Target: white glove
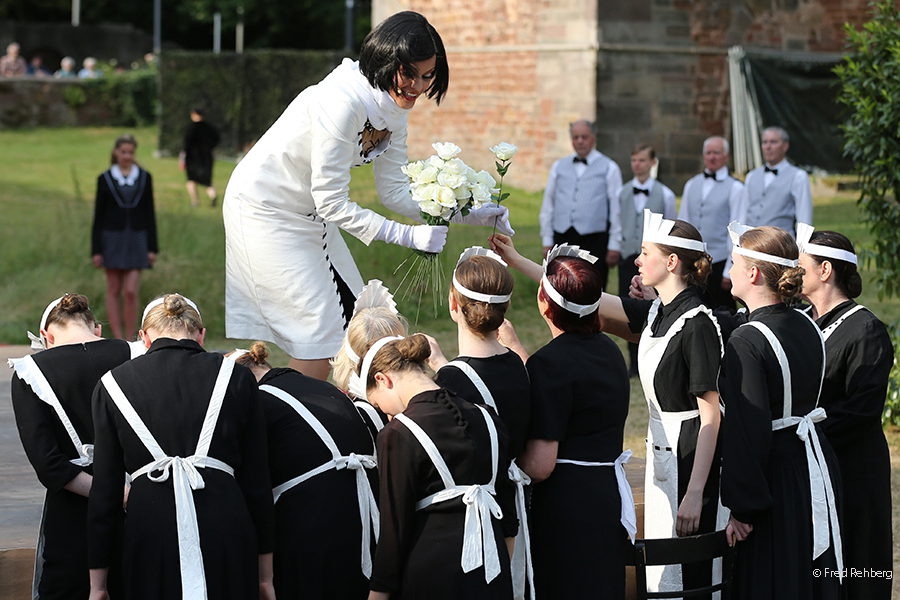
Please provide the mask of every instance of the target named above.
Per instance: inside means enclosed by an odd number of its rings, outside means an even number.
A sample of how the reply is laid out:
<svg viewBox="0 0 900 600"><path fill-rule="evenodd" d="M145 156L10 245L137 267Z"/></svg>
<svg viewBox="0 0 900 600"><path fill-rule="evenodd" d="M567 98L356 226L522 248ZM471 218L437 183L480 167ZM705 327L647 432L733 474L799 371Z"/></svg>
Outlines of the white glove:
<svg viewBox="0 0 900 600"><path fill-rule="evenodd" d="M448 227L444 226L416 225L415 226L402 224L391 220L385 220L374 239L431 253L440 253L446 242Z"/></svg>
<svg viewBox="0 0 900 600"><path fill-rule="evenodd" d="M458 215L454 217L453 222L475 225L492 227L496 224L497 230L506 235L512 236L515 232L511 227L509 221L509 212L507 207L497 205L492 203L484 204L481 208L471 210L466 216Z"/></svg>

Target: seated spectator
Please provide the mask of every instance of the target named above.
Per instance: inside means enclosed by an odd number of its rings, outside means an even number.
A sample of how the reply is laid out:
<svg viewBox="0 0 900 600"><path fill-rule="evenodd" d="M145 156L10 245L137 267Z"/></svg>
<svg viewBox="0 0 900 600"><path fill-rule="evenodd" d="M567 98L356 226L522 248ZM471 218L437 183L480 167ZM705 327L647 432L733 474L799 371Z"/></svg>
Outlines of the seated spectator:
<svg viewBox="0 0 900 600"><path fill-rule="evenodd" d="M66 55L61 61L60 66L61 68L55 72L54 77L59 78L72 78L77 77L77 73L75 70L76 61L71 57Z"/></svg>
<svg viewBox="0 0 900 600"><path fill-rule="evenodd" d="M86 57L83 62L83 67L85 67L78 72L78 78L83 79L88 79L101 77L104 73L102 71L95 68L97 63L96 59L92 57Z"/></svg>
<svg viewBox="0 0 900 600"><path fill-rule="evenodd" d="M24 59L19 55L20 47L18 43L12 42L7 47L6 55L0 58L0 77L6 77L25 76L27 69L27 65Z"/></svg>
<svg viewBox="0 0 900 600"><path fill-rule="evenodd" d="M32 59L26 70L26 74L30 76L43 77L48 77L52 75L51 71L44 67L41 55L35 55Z"/></svg>

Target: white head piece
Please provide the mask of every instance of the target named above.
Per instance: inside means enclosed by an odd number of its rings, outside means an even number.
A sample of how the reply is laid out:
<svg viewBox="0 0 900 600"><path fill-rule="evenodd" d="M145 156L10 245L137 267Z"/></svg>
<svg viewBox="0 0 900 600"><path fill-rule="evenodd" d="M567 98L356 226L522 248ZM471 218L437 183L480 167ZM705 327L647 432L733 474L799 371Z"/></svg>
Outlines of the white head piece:
<svg viewBox="0 0 900 600"><path fill-rule="evenodd" d="M816 244L809 243L815 228L810 225L802 223L797 223L797 241L800 252L816 256L848 262L858 266L858 259L856 254L842 249Z"/></svg>
<svg viewBox="0 0 900 600"><path fill-rule="evenodd" d="M377 279L372 279L366 284L357 297L354 307L353 316L357 314L363 309L367 308L382 307L389 309L393 314L398 315L396 307L396 302L386 286L384 286L382 281ZM351 348L346 335L343 341L343 348L345 353L355 365L359 364L360 357Z"/></svg>
<svg viewBox="0 0 900 600"><path fill-rule="evenodd" d="M733 245L733 252L747 257L792 268L798 266L798 260L794 260L749 249L744 248L740 246L740 238L742 234L754 228L743 225L733 220L729 225L728 229Z"/></svg>
<svg viewBox="0 0 900 600"><path fill-rule="evenodd" d="M165 294L151 301L144 309L141 320L141 324L142 326L151 310L156 307L164 303L167 296L172 295L180 295L197 313L200 317L200 311L196 304L184 295L176 293Z"/></svg>
<svg viewBox="0 0 900 600"><path fill-rule="evenodd" d="M500 256L488 249L478 246L474 246L466 249L462 252L454 270L452 279L452 283L455 289L468 298L477 301L495 304L501 304L509 301L512 294L498 295L491 295L473 291L468 289L459 282L456 276L456 271L461 263L474 256L486 256L495 260L505 267L508 265Z"/></svg>
<svg viewBox="0 0 900 600"><path fill-rule="evenodd" d="M578 246L571 246L567 244L562 244L553 247L548 253L543 262L543 273L541 283L546 294L558 305L564 309L581 317L585 316L597 310L600 303L600 297L592 305L583 305L572 302L564 298L552 285L547 276L547 267L552 260L559 256L571 256L580 258L594 264L598 259L587 251L582 249Z"/></svg>
<svg viewBox="0 0 900 600"><path fill-rule="evenodd" d="M675 224L674 220L665 220L661 214L651 212L649 209L644 209L643 240L645 242L681 248L688 250L703 252L707 252L707 246L705 242L669 235Z"/></svg>
<svg viewBox="0 0 900 600"><path fill-rule="evenodd" d="M47 341L43 333L46 329L47 320L51 311L57 306L65 296L61 296L47 305L42 315L39 326L39 335L35 335L29 331L26 332L31 342L31 349L36 353L47 349Z"/></svg>
<svg viewBox="0 0 900 600"><path fill-rule="evenodd" d="M363 359L359 374L354 372L350 376L348 384L348 390L351 395L363 400L367 400L366 389L366 385L370 368L375 355L387 344L393 341L405 339L401 336L387 336L377 340L371 345Z"/></svg>

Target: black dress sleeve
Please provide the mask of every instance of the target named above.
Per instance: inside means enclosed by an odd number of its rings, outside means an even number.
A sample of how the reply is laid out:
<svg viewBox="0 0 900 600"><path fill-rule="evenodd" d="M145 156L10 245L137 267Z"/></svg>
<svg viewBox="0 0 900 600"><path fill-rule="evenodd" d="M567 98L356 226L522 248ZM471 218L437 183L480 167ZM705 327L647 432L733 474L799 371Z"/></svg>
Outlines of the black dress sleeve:
<svg viewBox="0 0 900 600"><path fill-rule="evenodd" d="M157 230L155 214L153 186L151 173L145 171L147 178L146 186L141 200L147 234L148 252L159 253L157 235Z"/></svg>
<svg viewBox="0 0 900 600"><path fill-rule="evenodd" d="M234 392L242 397L250 398L243 435L240 441L241 465L235 472L235 479L242 491L249 511L256 527L259 554L273 552L275 544L275 514L268 460L268 451L265 418L255 379L250 372L240 372L236 369L232 377Z"/></svg>
<svg viewBox="0 0 900 600"><path fill-rule="evenodd" d="M103 174L98 177L95 199L95 207L91 239L91 256L103 254L102 237L104 222L109 200L109 192L108 185Z"/></svg>
<svg viewBox="0 0 900 600"><path fill-rule="evenodd" d="M558 376L562 367L548 352L539 351L527 359L526 366L531 384L532 414L528 438L556 441L564 441L574 403L574 399L571 386L566 378Z"/></svg>
<svg viewBox="0 0 900 600"><path fill-rule="evenodd" d="M893 347L887 330L881 322L874 318L867 320L861 329L856 329L851 333L852 339L844 349L844 355L838 358L842 368L839 374L841 380L830 382L826 374L826 383L835 383L843 386L843 392L832 405L827 408L827 418L820 424L829 439L836 439L880 417L884 409L889 375L894 361ZM842 335L843 331L839 328L834 335Z"/></svg>
<svg viewBox="0 0 900 600"><path fill-rule="evenodd" d="M54 430L54 422L58 417L53 408L38 397L29 385L15 374L11 383L12 403L18 430L26 455L42 485L51 492L58 492L81 472L81 468L69 462L69 458L60 447L60 442Z"/></svg>
<svg viewBox="0 0 900 600"><path fill-rule="evenodd" d="M452 391L462 398L472 403L482 404L484 401L481 394L465 373L455 366L445 366L437 371L435 375L434 380L438 385Z"/></svg>
<svg viewBox="0 0 900 600"><path fill-rule="evenodd" d="M114 413L116 409L102 382L98 382L94 390L92 402L92 412L95 430L93 471L94 477L90 493L88 512L88 568L104 568L109 567L114 558L120 551L116 542L117 537L116 532L121 530L125 515L123 508L125 476L124 452L119 440Z"/></svg>
<svg viewBox="0 0 900 600"><path fill-rule="evenodd" d="M698 397L710 391L718 391L717 381L721 357L721 350L720 341L714 323L706 314L702 313L684 322L682 351L684 359L688 367L689 377L689 393Z"/></svg>
<svg viewBox="0 0 900 600"><path fill-rule="evenodd" d="M388 425L382 430L377 439L379 486L380 533L373 564L370 588L375 591L386 592L396 592L400 590L403 578L404 569L416 530L416 516L417 490L419 486L415 458L419 452L395 425Z"/></svg>
<svg viewBox="0 0 900 600"><path fill-rule="evenodd" d="M773 502L766 475L772 436L772 418L764 355L746 338L747 334L742 333L733 335L728 343L723 364L723 376L724 384L720 390L724 398L726 409L722 424L722 460L721 489L722 504L731 510L733 516L740 522L752 524L755 514L770 508ZM761 343L766 343L759 333Z"/></svg>

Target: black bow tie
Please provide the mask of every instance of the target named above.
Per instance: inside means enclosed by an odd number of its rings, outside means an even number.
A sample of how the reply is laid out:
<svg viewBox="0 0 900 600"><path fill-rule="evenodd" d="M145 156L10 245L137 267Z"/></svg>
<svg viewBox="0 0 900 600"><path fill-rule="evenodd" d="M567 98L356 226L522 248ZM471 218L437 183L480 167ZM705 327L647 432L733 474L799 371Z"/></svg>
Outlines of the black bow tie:
<svg viewBox="0 0 900 600"><path fill-rule="evenodd" d="M778 169L772 168L770 168L767 164L765 167L765 172L769 172L773 173L773 175L777 176L778 172Z"/></svg>
<svg viewBox="0 0 900 600"><path fill-rule="evenodd" d="M704 174L704 178L710 178L714 180L716 180L716 173L711 173L707 171L704 171L703 176Z"/></svg>
<svg viewBox="0 0 900 600"><path fill-rule="evenodd" d="M649 190L644 189L636 187L633 187L633 193L634 195L643 194L647 195L649 198Z"/></svg>
<svg viewBox="0 0 900 600"><path fill-rule="evenodd" d="M588 159L576 156L575 156L573 160L573 162L579 162L583 164L587 165L587 160Z"/></svg>

